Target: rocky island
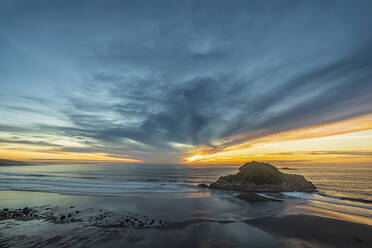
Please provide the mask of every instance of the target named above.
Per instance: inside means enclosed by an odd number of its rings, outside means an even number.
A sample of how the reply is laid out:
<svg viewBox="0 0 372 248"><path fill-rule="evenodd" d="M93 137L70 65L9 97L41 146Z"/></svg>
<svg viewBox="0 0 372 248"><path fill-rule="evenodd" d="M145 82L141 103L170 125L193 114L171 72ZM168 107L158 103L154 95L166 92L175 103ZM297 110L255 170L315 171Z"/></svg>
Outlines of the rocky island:
<svg viewBox="0 0 372 248"><path fill-rule="evenodd" d="M312 183L300 175L282 173L274 166L268 163L252 161L245 164L239 168L239 172L234 175L221 176L217 181L211 184L208 188L216 189L235 190L249 192L291 192L295 191L304 192L313 192L317 189Z"/></svg>

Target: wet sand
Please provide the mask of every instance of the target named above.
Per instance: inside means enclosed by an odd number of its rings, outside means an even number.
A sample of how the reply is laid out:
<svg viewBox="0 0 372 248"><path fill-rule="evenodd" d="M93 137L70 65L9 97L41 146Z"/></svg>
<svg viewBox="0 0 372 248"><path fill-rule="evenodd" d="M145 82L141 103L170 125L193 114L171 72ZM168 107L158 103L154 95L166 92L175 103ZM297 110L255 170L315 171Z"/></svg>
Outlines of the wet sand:
<svg viewBox="0 0 372 248"><path fill-rule="evenodd" d="M156 247L188 247L326 247L372 247L372 226L343 220L318 216L316 211L311 211L305 208L298 208L297 203L290 200L286 200L282 202L264 201L251 195L239 199L235 197L223 197L219 195L197 195L172 198L154 196L150 197L122 197L70 196L54 194L45 194L25 192L14 193L1 196L8 201L8 210L18 208L17 212L32 211L38 218L21 218L16 214L14 219L12 214L0 220L0 247ZM157 220L158 225L139 225L141 219L150 221ZM39 200L49 206L37 206L37 201L32 201L31 196L37 196ZM124 222L127 216L138 219L134 224ZM20 197L29 195L27 199ZM61 221L62 215L67 217Z"/></svg>
<svg viewBox="0 0 372 248"><path fill-rule="evenodd" d="M78 223L58 224L49 221L37 220L24 221L16 220L1 221L0 247L65 247L69 246L78 247L248 247L372 247L372 226L309 215L300 214L281 217L266 217L242 222L209 220L205 219L191 219L180 222L168 223L164 226L155 228L112 227L105 227Z"/></svg>
<svg viewBox="0 0 372 248"><path fill-rule="evenodd" d="M372 247L372 226L340 220L311 215L300 214L298 215L291 215L280 217L268 217L252 220L245 221L245 223L255 226L268 233L281 238L291 238L305 241L309 243L327 245L338 247Z"/></svg>
<svg viewBox="0 0 372 248"><path fill-rule="evenodd" d="M245 193L245 192L238 195L237 198L245 201L251 203L264 202L268 202L272 201L277 202L282 202L283 200L275 198L269 198L261 196L255 193Z"/></svg>

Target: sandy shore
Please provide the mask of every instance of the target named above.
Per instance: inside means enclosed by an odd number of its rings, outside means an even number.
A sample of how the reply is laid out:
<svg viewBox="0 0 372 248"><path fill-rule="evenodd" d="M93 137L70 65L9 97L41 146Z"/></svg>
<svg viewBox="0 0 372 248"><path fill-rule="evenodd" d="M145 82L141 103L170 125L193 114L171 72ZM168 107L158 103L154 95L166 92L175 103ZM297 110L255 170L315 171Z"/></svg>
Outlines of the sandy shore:
<svg viewBox="0 0 372 248"><path fill-rule="evenodd" d="M294 247L372 247L372 225L368 225L368 218L342 215L338 212L319 211L320 208L309 208L309 203L303 204L297 200L285 199L281 201L274 201L248 194L237 197L227 197L223 195L208 195L177 197L160 197L156 194L150 197L121 197L77 196L13 191L0 195L0 202L2 209L0 213L0 247L133 247L175 247L179 248L202 247Z"/></svg>
<svg viewBox="0 0 372 248"><path fill-rule="evenodd" d="M300 214L277 217L266 217L241 221L226 221L203 218L194 218L181 221L161 223L157 219L156 224L151 224L152 218L129 213L124 211L116 212L90 208L77 210L75 208L42 207L27 209L6 209L1 211L3 217L0 221L1 228L0 233L0 247L63 247L67 246L82 247L171 247L244 247L248 245L255 247L372 247L372 226L312 215ZM78 213L71 217L69 213ZM30 219L31 212L34 217ZM131 219L127 223L125 219ZM131 223L133 219L137 223ZM147 225L141 225L147 221Z"/></svg>

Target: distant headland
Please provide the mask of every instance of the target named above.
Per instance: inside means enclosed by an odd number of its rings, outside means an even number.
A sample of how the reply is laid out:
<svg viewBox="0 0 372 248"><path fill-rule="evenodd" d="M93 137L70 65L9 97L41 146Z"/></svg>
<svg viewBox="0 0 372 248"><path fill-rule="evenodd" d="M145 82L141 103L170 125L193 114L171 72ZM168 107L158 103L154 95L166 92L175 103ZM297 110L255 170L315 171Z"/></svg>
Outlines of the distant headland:
<svg viewBox="0 0 372 248"><path fill-rule="evenodd" d="M22 161L10 160L4 159L0 159L0 166L24 166L29 164L27 163Z"/></svg>

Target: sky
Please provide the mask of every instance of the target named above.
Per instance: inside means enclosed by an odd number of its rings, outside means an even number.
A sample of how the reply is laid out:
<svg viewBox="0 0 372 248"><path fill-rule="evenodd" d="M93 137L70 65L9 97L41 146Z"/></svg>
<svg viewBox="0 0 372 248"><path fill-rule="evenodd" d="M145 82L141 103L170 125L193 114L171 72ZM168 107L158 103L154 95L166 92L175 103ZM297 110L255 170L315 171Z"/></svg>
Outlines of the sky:
<svg viewBox="0 0 372 248"><path fill-rule="evenodd" d="M239 1L119 1L1 0L0 6L0 158L38 162L63 161L88 161L164 163L239 163L252 160L271 161L281 163L367 163L372 161L372 1L299 1L295 0Z"/></svg>

